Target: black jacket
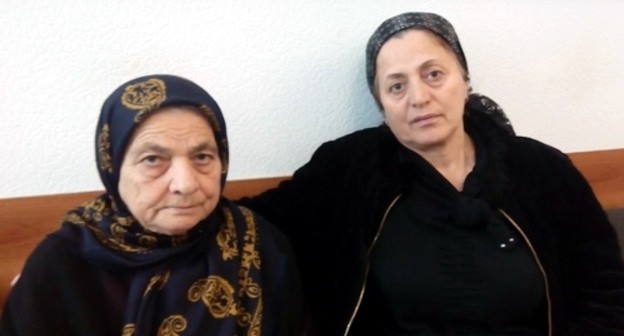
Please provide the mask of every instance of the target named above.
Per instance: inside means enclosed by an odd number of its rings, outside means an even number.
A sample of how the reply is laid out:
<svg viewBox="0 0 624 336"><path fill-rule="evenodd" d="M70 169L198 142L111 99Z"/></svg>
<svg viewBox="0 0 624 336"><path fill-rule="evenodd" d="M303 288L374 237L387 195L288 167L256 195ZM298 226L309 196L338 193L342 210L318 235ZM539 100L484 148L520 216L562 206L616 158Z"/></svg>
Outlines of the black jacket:
<svg viewBox="0 0 624 336"><path fill-rule="evenodd" d="M521 236L526 237L547 283L548 311L544 313L552 335L624 335L624 269L615 232L588 184L566 155L555 149L532 139L508 135L485 116L467 115L465 119L466 127L482 135L489 153L493 153L489 169L494 188L488 192L492 205L503 211L518 227ZM355 320L365 324L367 320L360 308L361 297L365 291L369 255L385 215L393 203L411 184L410 168L399 160L400 145L385 125L353 133L320 146L309 162L295 172L291 180L283 182L276 188L242 202L280 227L292 241L302 273L304 287L321 336L345 335Z"/></svg>

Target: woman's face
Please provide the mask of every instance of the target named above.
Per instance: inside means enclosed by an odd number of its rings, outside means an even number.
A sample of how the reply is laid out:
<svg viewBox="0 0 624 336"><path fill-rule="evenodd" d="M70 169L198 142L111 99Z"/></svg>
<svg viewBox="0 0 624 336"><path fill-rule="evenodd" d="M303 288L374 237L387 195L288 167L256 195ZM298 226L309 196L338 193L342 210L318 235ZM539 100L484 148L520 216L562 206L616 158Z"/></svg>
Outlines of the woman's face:
<svg viewBox="0 0 624 336"><path fill-rule="evenodd" d="M166 107L152 115L135 130L125 154L122 165L119 183L119 192L122 199L132 214L147 230L168 235L179 235L184 234L212 212L219 201L221 189L220 183L222 167L214 134L207 121L191 108L185 107Z"/></svg>
<svg viewBox="0 0 624 336"><path fill-rule="evenodd" d="M457 141L464 137L463 118L464 105L468 95L469 85L464 78L464 73L454 53L431 32L424 30L408 30L390 39L381 47L376 62L376 90L383 109L385 121L393 133L403 145L419 153L442 147L453 141Z"/></svg>

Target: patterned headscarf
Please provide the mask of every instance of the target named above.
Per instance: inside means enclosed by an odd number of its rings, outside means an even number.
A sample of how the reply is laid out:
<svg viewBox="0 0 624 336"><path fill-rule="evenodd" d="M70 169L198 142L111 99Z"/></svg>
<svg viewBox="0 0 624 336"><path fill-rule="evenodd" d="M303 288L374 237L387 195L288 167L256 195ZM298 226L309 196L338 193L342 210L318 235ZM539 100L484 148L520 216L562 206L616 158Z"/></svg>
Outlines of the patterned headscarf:
<svg viewBox="0 0 624 336"><path fill-rule="evenodd" d="M68 212L64 219L63 228L52 236L70 242L80 256L103 271L110 270L116 275L102 278L108 287L127 286L129 292L113 299L124 302L123 312L106 312L114 316L123 316L123 335L175 335L183 330L185 334L222 335L257 335L265 328L263 316L273 318L263 304L263 280L271 277L260 273L261 255L258 243L261 235L263 245L270 246L274 243L270 234L266 236L266 223L259 225L261 220L250 211L222 198L209 217L201 221L185 235L171 236L147 231L129 212L118 193L119 174L125 150L134 130L155 111L166 106L194 106L201 112L213 129L223 167L221 182L223 188L227 172L228 150L225 122L218 105L206 91L187 79L169 75L152 75L131 80L114 91L104 103L97 128L96 144L98 169L107 193ZM125 275L126 279L119 283L120 274ZM278 255L265 256L279 259Z"/></svg>
<svg viewBox="0 0 624 336"><path fill-rule="evenodd" d="M120 170L129 139L138 125L152 113L160 108L171 106L189 106L196 107L203 115L209 123L214 132L222 165L221 189L223 189L228 169L228 147L225 121L218 105L206 91L196 84L186 79L170 75L153 75L137 78L123 84L112 93L106 100L103 105L96 131L96 155L100 177L107 191L112 197L119 210L127 210L119 195L118 188Z"/></svg>
<svg viewBox="0 0 624 336"><path fill-rule="evenodd" d="M380 108L382 107L375 92L376 65L377 57L381 48L390 38L403 31L410 29L421 29L430 31L447 44L456 56L465 73L466 79L469 79L469 74L467 61L457 35L451 23L438 14L421 12L407 12L390 18L384 21L375 31L369 39L366 49L366 76L369 88ZM509 120L500 106L490 98L486 96L478 94L470 94L466 106L465 113L468 114L476 112L481 112L490 117L497 125L510 134L515 134Z"/></svg>

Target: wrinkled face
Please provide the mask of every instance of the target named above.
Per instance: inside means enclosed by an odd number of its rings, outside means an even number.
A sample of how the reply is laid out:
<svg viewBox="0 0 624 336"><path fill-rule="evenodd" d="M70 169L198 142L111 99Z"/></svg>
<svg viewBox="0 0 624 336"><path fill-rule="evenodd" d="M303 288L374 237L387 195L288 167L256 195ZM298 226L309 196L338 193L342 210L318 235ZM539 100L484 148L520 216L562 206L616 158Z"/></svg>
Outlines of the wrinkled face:
<svg viewBox="0 0 624 336"><path fill-rule="evenodd" d="M439 39L431 32L424 30L407 30L389 39L381 48L376 61L376 84L378 97L383 109L385 121L393 133L403 145L419 153L438 147L443 146L464 136L463 119L464 104L468 96L469 85L464 78L464 73L454 53Z"/></svg>
<svg viewBox="0 0 624 336"><path fill-rule="evenodd" d="M213 131L206 120L190 107L166 107L150 116L135 130L125 154L120 172L119 191L121 197L134 217L148 230L166 235L179 235L184 234L212 212L219 201L221 188L220 183L222 167Z"/></svg>

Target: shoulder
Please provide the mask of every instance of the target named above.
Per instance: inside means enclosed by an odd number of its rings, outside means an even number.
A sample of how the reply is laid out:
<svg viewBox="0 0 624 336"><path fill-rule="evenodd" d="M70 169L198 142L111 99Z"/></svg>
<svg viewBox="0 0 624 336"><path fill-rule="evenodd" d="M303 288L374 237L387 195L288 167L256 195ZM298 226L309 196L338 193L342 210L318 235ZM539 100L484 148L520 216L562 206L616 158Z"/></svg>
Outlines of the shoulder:
<svg viewBox="0 0 624 336"><path fill-rule="evenodd" d="M227 212L231 214L231 218L234 223L238 222L237 226L244 225L245 236L251 233L251 235L256 237L256 242L259 249L265 249L285 252L290 254L291 248L290 243L287 237L277 227L253 210L236 202L223 198L221 202L223 209L228 209Z"/></svg>
<svg viewBox="0 0 624 336"><path fill-rule="evenodd" d="M367 128L353 132L322 144L319 148L319 150L328 150L358 152L369 150L376 147L380 144L392 138L392 136L389 130L385 125L375 127Z"/></svg>
<svg viewBox="0 0 624 336"><path fill-rule="evenodd" d="M507 157L512 164L523 167L530 168L536 168L540 170L572 168L573 166L571 161L567 155L558 149L552 146L531 138L518 136L512 138L509 142Z"/></svg>
<svg viewBox="0 0 624 336"><path fill-rule="evenodd" d="M260 244L270 244L275 246L279 250L286 250L288 253L291 249L289 239L277 227L260 215L251 209L233 202L229 201L230 205L239 211L246 219L249 225L253 225L258 236L258 240Z"/></svg>
<svg viewBox="0 0 624 336"><path fill-rule="evenodd" d="M7 302L11 302L12 310L21 311L31 304L49 308L59 306L65 298L70 296L77 279L84 281L89 281L89 266L74 253L69 250L75 247L49 235L39 244L27 259L19 278L12 289ZM51 297L59 299L50 301L45 299Z"/></svg>
<svg viewBox="0 0 624 336"><path fill-rule="evenodd" d="M346 171L352 172L352 168L358 170L364 167L377 167L381 162L385 162L398 146L398 142L387 126L381 124L380 126L362 129L324 143L318 147L305 167L321 172L328 178L340 176Z"/></svg>
<svg viewBox="0 0 624 336"><path fill-rule="evenodd" d="M528 186L533 186L537 189L551 194L551 201L556 195L556 198L565 198L566 194L573 194L579 197L588 195L592 192L588 182L582 174L567 155L556 148L541 142L537 140L525 137L515 137L510 143L508 147L506 165L516 182Z"/></svg>
<svg viewBox="0 0 624 336"><path fill-rule="evenodd" d="M53 236L48 236L38 245L28 258L21 275L19 282L32 280L45 279L48 281L57 277L65 277L74 270L76 275L80 274L82 269L87 267L87 263L77 256L77 255L67 243Z"/></svg>
<svg viewBox="0 0 624 336"><path fill-rule="evenodd" d="M108 334L116 327L105 319L100 319L102 311L106 310L106 296L102 295L103 289L99 284L98 278L92 267L76 253L76 247L54 236L49 236L40 243L29 257L19 279L11 291L7 299L2 319L6 321L7 328L13 328L23 334L50 335L58 333L58 330L64 330L71 334L78 334L101 335ZM79 315L86 318L78 321L74 317Z"/></svg>

